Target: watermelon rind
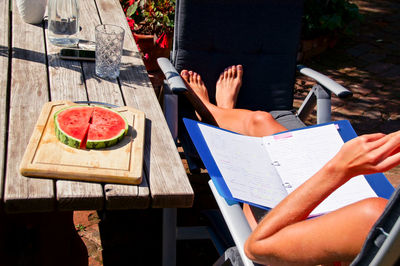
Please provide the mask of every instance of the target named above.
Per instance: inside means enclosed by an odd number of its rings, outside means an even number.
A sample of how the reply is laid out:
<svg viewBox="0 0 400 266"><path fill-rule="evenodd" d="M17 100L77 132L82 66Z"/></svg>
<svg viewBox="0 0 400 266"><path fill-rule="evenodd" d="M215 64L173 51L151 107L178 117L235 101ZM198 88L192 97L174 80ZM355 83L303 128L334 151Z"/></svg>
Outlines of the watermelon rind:
<svg viewBox="0 0 400 266"><path fill-rule="evenodd" d="M127 132L126 130L121 130L120 134L119 134L115 137L109 139L103 140L87 140L86 144L86 148L91 149L99 149L108 147L112 146L116 144L123 139Z"/></svg>
<svg viewBox="0 0 400 266"><path fill-rule="evenodd" d="M106 107L98 106L96 106L96 107L104 109L111 111L115 113L123 119L125 123L125 128L120 131L120 133L113 137L109 139L97 140L93 140L87 139L86 146L86 148L91 149L99 149L109 147L114 145L121 141L127 133L129 128L129 127L128 123L125 117L118 112Z"/></svg>
<svg viewBox="0 0 400 266"><path fill-rule="evenodd" d="M124 138L128 131L129 127L128 123L125 117L119 113L109 108L96 105L97 109L98 108L106 109L107 111L111 111L115 113L125 121L125 127L120 132L110 139L94 140L87 139L86 146L87 149L100 149L112 146L116 144ZM82 140L73 137L62 130L57 119L58 115L63 111L67 109L74 108L81 108L83 107L92 108L95 106L81 105L72 105L74 106L69 106L62 109L58 111L54 114L55 130L55 134L58 139L63 143L71 147L76 148L80 148L81 146Z"/></svg>
<svg viewBox="0 0 400 266"><path fill-rule="evenodd" d="M71 136L66 133L61 129L57 119L58 115L62 112L67 109L80 107L90 107L86 105L72 105L74 106L70 106L63 108L55 113L54 115L55 129L55 134L58 139L63 143L71 147L78 148L80 148L81 142L82 141L78 139Z"/></svg>
<svg viewBox="0 0 400 266"><path fill-rule="evenodd" d="M63 143L69 146L76 148L80 148L81 142L82 141L67 135L62 129L61 130L57 124L55 127L55 134L58 139Z"/></svg>

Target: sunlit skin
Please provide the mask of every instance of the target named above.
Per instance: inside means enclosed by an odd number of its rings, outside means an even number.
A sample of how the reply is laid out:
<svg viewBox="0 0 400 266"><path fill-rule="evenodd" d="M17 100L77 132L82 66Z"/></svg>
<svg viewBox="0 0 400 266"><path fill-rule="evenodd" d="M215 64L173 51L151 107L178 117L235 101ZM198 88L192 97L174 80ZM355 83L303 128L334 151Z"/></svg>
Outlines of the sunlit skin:
<svg viewBox="0 0 400 266"><path fill-rule="evenodd" d="M369 198L313 219L306 219L314 208L334 191L353 177L362 174L368 174L387 171L400 163L400 130L391 134L374 134L360 136L344 144L339 153L319 171L306 182L288 196L272 210L257 224L247 205L244 206L244 212L253 230L244 247L246 255L252 260L261 264L274 265L318 265L322 264L331 265L335 262L341 261L345 265L352 261L360 251L368 233L385 208L388 200L381 198ZM243 66L231 66L224 70L217 82L216 93L216 99L217 105L210 103L206 88L199 74L191 71L183 70L180 74L186 83L189 91L187 95L201 120L235 132L251 136L266 136L286 130L268 112L234 109L237 95L241 87L241 80L243 73Z"/></svg>
<svg viewBox="0 0 400 266"><path fill-rule="evenodd" d="M189 91L187 97L194 107L199 116L202 121L216 125L222 128L240 133L244 135L255 136L261 136L270 135L287 129L280 124L267 112L228 108L230 106L234 107L236 103L236 98L241 86L241 79L243 72L242 65L228 67L220 76L216 86L216 102L223 106L218 106L211 103L205 86L199 74L192 71L182 70L181 75L186 84Z"/></svg>

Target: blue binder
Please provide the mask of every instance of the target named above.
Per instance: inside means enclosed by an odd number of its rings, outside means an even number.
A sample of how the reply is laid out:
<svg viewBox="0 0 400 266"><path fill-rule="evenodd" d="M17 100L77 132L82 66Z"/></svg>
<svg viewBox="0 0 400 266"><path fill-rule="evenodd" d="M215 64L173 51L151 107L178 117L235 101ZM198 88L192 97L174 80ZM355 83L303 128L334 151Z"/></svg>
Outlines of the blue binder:
<svg viewBox="0 0 400 266"><path fill-rule="evenodd" d="M202 134L202 133L198 125L203 124L209 126L210 125L189 119L184 118L184 123L195 146L214 184L221 196L225 198L230 205L239 201L248 203L234 198L224 180ZM376 173L378 174L365 175L366 180L378 196L384 198L389 199L393 192L394 188L382 173ZM330 124L335 124L343 141L346 142L358 136L348 120L344 120L327 123L311 126L314 127ZM257 205L258 207L265 208L267 207ZM306 128L294 129L297 130L302 130ZM225 129L217 128L221 131ZM254 205L253 203L249 203L250 204Z"/></svg>

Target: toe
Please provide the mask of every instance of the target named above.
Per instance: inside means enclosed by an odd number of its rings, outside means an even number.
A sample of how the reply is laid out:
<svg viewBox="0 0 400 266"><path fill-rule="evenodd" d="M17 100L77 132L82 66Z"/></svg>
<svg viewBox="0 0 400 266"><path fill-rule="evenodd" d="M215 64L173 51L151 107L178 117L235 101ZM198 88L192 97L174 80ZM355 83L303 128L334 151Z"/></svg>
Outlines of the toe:
<svg viewBox="0 0 400 266"><path fill-rule="evenodd" d="M185 81L189 82L189 72L186 70L182 70L181 72L181 76Z"/></svg>
<svg viewBox="0 0 400 266"><path fill-rule="evenodd" d="M192 84L194 81L194 77L196 73L192 71L189 71L189 79Z"/></svg>
<svg viewBox="0 0 400 266"><path fill-rule="evenodd" d="M233 75L233 70L232 66L228 68L228 77L232 77Z"/></svg>
<svg viewBox="0 0 400 266"><path fill-rule="evenodd" d="M217 83L222 82L222 81L224 78L224 74L223 71L220 75L218 81L217 79Z"/></svg>
<svg viewBox="0 0 400 266"><path fill-rule="evenodd" d="M237 72L237 76L240 78L242 78L243 74L243 66L242 65L238 65L236 66Z"/></svg>
<svg viewBox="0 0 400 266"><path fill-rule="evenodd" d="M224 73L224 79L227 79L229 76L229 70L228 72L229 68L225 68Z"/></svg>
<svg viewBox="0 0 400 266"><path fill-rule="evenodd" d="M196 80L198 84L201 84L202 80L200 75L198 73L196 76Z"/></svg>
<svg viewBox="0 0 400 266"><path fill-rule="evenodd" d="M237 73L237 69L236 66L233 66L231 67L232 71L232 76L235 77L236 77Z"/></svg>

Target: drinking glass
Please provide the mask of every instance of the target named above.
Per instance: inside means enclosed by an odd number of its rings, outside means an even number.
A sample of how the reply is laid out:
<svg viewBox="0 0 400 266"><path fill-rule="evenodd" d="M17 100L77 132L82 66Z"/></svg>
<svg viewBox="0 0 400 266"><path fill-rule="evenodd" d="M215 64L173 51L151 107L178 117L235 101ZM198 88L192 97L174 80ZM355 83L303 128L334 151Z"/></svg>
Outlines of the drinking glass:
<svg viewBox="0 0 400 266"><path fill-rule="evenodd" d="M78 36L79 32L79 0L48 0L48 38L51 43L58 46L70 47L77 46L79 40Z"/></svg>
<svg viewBox="0 0 400 266"><path fill-rule="evenodd" d="M114 25L106 24L96 26L95 30L96 48L95 72L97 76L107 79L115 79L119 76L120 72L120 65L123 47L124 35L124 29L118 26Z"/></svg>

